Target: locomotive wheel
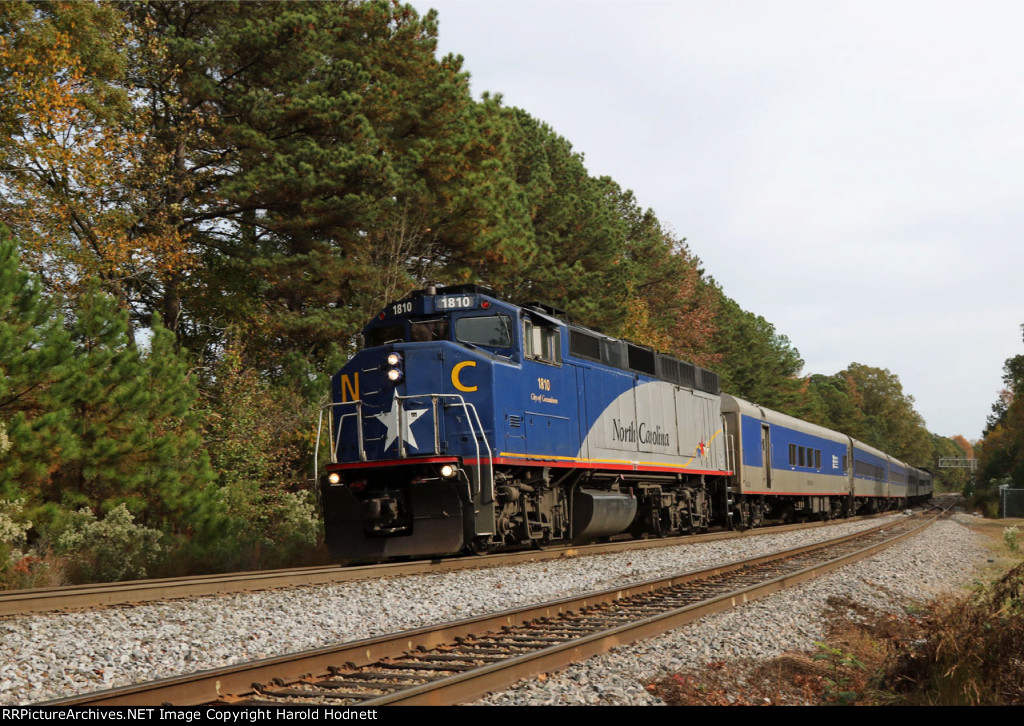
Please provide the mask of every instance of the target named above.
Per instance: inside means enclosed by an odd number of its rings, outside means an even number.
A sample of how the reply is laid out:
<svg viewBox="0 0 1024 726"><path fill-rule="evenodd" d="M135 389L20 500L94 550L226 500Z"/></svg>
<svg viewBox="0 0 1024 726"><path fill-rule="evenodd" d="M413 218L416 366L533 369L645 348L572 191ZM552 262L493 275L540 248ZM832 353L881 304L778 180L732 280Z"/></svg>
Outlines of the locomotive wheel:
<svg viewBox="0 0 1024 726"><path fill-rule="evenodd" d="M466 547L466 551L470 554L480 556L491 554L497 549L497 545L483 537L476 537Z"/></svg>
<svg viewBox="0 0 1024 726"><path fill-rule="evenodd" d="M538 539L532 539L530 544L532 549L537 550L543 550L552 544L551 536L545 532L544 536Z"/></svg>

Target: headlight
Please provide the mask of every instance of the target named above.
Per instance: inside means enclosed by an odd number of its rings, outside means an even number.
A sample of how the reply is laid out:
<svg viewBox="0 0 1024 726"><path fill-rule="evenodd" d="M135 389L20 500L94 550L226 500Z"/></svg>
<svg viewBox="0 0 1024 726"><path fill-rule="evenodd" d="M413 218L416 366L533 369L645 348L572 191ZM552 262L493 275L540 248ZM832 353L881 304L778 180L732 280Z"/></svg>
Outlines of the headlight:
<svg viewBox="0 0 1024 726"><path fill-rule="evenodd" d="M450 464L444 464L440 469L440 473L443 478L452 478L456 474L457 470L455 466Z"/></svg>
<svg viewBox="0 0 1024 726"><path fill-rule="evenodd" d="M397 352L392 352L387 355L385 360L387 368L385 374L387 378L391 383L396 384L402 380L404 376L403 365L403 358L401 354Z"/></svg>
<svg viewBox="0 0 1024 726"><path fill-rule="evenodd" d="M341 475L337 472L333 472L328 475L328 479L329 483L333 486L340 484L341 480Z"/></svg>

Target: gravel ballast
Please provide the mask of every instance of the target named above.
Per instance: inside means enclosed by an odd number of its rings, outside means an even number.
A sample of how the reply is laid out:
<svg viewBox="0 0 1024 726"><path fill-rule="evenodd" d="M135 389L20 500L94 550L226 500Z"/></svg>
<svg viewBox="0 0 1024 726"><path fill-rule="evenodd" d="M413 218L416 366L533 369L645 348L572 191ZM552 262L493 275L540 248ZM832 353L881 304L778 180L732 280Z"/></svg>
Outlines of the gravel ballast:
<svg viewBox="0 0 1024 726"><path fill-rule="evenodd" d="M875 526L877 519L799 532L495 568L200 598L75 612L0 618L0 705L27 704L349 641L699 568L806 544ZM645 692L642 683L661 670L736 656L769 657L788 649L803 648L821 638L819 616L827 596L844 593L876 607L896 607L896 597L924 598L965 581L986 555L977 537L960 525L946 521L876 557L731 612L713 616L674 633L591 660L544 680L530 681L502 694L491 695L483 702L504 704L595 703L644 704L660 702Z"/></svg>
<svg viewBox="0 0 1024 726"><path fill-rule="evenodd" d="M903 613L908 603L922 602L971 582L976 569L990 557L979 536L953 521L942 521L918 535L875 556L844 567L831 573L726 612L709 616L665 635L616 649L555 674L518 683L505 692L490 694L475 703L491 705L663 705L662 701L645 690L644 685L685 668L698 668L711 663L738 660L766 660L791 651L813 651L826 634L825 614L828 598L845 596L883 613Z"/></svg>

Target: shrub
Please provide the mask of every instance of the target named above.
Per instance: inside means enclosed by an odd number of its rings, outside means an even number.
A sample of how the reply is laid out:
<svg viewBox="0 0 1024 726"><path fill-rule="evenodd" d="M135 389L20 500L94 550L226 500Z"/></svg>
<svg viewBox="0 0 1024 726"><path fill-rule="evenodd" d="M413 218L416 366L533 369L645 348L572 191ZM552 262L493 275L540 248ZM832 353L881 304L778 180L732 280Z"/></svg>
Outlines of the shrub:
<svg viewBox="0 0 1024 726"><path fill-rule="evenodd" d="M4 545L12 549L19 549L25 546L27 539L27 531L32 528L32 523L24 520L23 508L24 500L0 500L0 545Z"/></svg>
<svg viewBox="0 0 1024 726"><path fill-rule="evenodd" d="M123 503L110 511L103 520L98 520L90 508L84 508L72 514L70 525L56 540L56 551L67 558L67 572L75 582L103 582L147 577L147 568L159 560L164 550L161 544L162 535L158 531L136 524L132 515Z"/></svg>
<svg viewBox="0 0 1024 726"><path fill-rule="evenodd" d="M27 519L24 509L24 500L0 500L0 589L5 590L52 586L60 583L62 570L58 563L45 555L31 550L28 546L28 533L33 527L33 523Z"/></svg>
<svg viewBox="0 0 1024 726"><path fill-rule="evenodd" d="M23 501L19 500L12 501L0 500L0 578L4 589L11 589L18 588L15 568L25 555L22 550L25 546L27 539L26 535L31 526L31 522L24 521L22 509ZM0 436L3 431L0 427Z"/></svg>
<svg viewBox="0 0 1024 726"><path fill-rule="evenodd" d="M1016 526L1011 526L1013 527L1004 528L1003 535L1004 544L1007 546L1011 553L1017 553L1019 550L1018 537L1019 531Z"/></svg>
<svg viewBox="0 0 1024 726"><path fill-rule="evenodd" d="M887 681L895 690L907 693L904 703L938 705L1024 705L1024 661L1020 657L1024 650L1024 565L1019 565L993 584L980 589L971 597L940 602L928 619L930 634L917 648L906 650L887 675Z"/></svg>
<svg viewBox="0 0 1024 726"><path fill-rule="evenodd" d="M261 569L287 566L308 561L319 539L321 527L311 492L287 492L260 490L251 486L247 487L237 483L223 491L227 510L237 531L232 535L233 551L227 557L227 565L232 568Z"/></svg>

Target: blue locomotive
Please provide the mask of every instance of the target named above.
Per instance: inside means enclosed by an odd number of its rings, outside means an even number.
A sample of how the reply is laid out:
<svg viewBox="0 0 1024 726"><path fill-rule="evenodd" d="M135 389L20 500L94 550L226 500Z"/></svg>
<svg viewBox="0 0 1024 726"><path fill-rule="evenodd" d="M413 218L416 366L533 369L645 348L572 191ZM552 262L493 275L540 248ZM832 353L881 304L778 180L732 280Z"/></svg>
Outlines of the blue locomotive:
<svg viewBox="0 0 1024 726"><path fill-rule="evenodd" d="M541 304L512 305L481 286L462 285L421 290L390 304L363 329L365 346L334 377L326 424L329 459L320 487L327 543L334 557L358 560L484 552L507 547L591 541L623 533L658 536L702 531L712 525L753 526L771 516L841 516L864 508L890 508L930 490L930 478L840 434L763 409L721 393L716 374L672 357L574 324L562 312ZM776 454L789 451L788 467ZM883 480L876 476L884 460Z"/></svg>

